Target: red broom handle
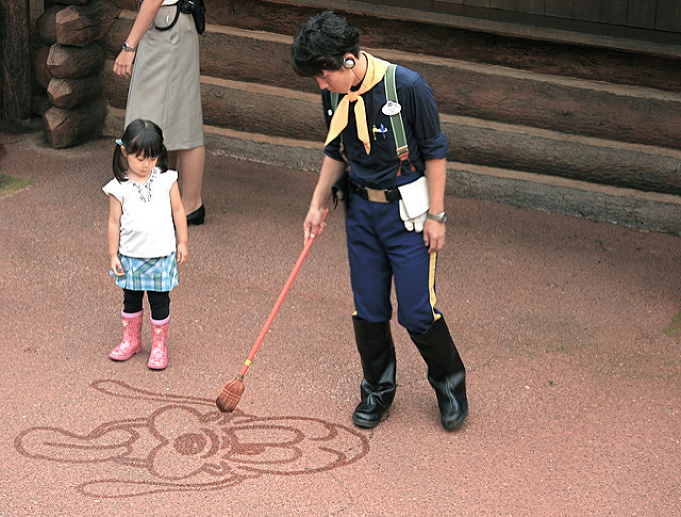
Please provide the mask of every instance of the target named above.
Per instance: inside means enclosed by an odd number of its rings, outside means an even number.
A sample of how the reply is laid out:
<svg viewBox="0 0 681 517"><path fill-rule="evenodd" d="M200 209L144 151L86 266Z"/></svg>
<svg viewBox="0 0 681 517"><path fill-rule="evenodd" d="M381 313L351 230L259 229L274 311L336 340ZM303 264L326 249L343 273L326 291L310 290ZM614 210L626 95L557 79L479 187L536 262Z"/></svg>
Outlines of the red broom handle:
<svg viewBox="0 0 681 517"><path fill-rule="evenodd" d="M279 309L306 257L317 235L314 235L309 238L305 244L303 249L279 296L266 321L249 355L240 372L240 376L244 376L255 356ZM330 210L326 209L323 214L321 222L323 223L327 217Z"/></svg>

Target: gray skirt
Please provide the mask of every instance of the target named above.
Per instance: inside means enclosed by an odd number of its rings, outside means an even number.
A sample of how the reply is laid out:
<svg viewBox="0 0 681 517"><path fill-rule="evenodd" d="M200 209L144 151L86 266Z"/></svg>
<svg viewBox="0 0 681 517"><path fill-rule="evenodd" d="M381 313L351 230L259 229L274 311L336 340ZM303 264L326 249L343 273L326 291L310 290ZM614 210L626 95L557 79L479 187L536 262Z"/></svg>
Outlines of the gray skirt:
<svg viewBox="0 0 681 517"><path fill-rule="evenodd" d="M160 31L152 26L146 33L138 45L128 96L125 121L126 127L133 120L138 118L150 120L160 126L164 134L165 145L169 151L195 148L204 145L203 118L201 100L198 35L191 15L181 13L177 22L170 30ZM166 27L175 17L177 5L160 7L154 23L159 27Z"/></svg>

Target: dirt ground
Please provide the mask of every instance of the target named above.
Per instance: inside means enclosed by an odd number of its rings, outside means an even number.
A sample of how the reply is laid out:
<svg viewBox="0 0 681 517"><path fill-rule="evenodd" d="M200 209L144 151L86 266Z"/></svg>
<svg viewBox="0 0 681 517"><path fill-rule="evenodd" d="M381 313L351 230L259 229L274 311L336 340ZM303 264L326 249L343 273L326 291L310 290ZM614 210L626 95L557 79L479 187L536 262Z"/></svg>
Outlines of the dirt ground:
<svg viewBox="0 0 681 517"><path fill-rule="evenodd" d="M0 516L226 515L437 516L681 515L681 366L680 341L681 243L680 238L482 201L447 197L448 242L438 258L438 306L445 315L468 369L470 416L458 433L442 430L423 363L404 330L393 324L398 356L398 393L387 420L370 432L353 427L350 416L359 396L360 366L352 338L350 293L342 211L332 212L325 232L317 239L246 376L246 390L235 414L219 414L213 402L225 383L237 375L302 248L302 223L316 175L208 155L205 182L206 225L190 228L190 260L180 269L180 286L171 293L170 368L159 373L147 369L149 326L145 320L145 351L124 363L112 362L106 354L121 338L122 295L109 276L106 252L107 199L100 189L111 177L112 141L101 140L68 150L48 149L39 133L0 133L0 173L31 181L30 187L0 198L0 386L2 390Z"/></svg>

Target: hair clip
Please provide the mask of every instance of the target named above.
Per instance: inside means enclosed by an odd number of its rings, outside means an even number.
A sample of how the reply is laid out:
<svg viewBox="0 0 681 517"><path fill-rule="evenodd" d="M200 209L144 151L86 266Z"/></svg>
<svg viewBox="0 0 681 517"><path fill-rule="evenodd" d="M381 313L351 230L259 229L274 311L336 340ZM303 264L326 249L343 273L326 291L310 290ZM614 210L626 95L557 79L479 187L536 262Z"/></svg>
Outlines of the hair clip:
<svg viewBox="0 0 681 517"><path fill-rule="evenodd" d="M115 141L117 145L121 146L122 148L123 144L123 141L120 139L116 139Z"/></svg>

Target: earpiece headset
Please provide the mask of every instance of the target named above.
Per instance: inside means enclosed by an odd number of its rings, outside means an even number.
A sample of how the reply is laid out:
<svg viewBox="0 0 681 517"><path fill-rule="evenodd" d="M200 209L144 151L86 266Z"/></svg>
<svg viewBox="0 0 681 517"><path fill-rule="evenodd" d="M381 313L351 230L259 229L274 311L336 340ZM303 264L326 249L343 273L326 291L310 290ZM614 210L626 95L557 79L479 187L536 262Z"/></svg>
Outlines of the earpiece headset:
<svg viewBox="0 0 681 517"><path fill-rule="evenodd" d="M348 69L353 69L356 63L355 60L351 57L347 57L343 62L343 66Z"/></svg>

